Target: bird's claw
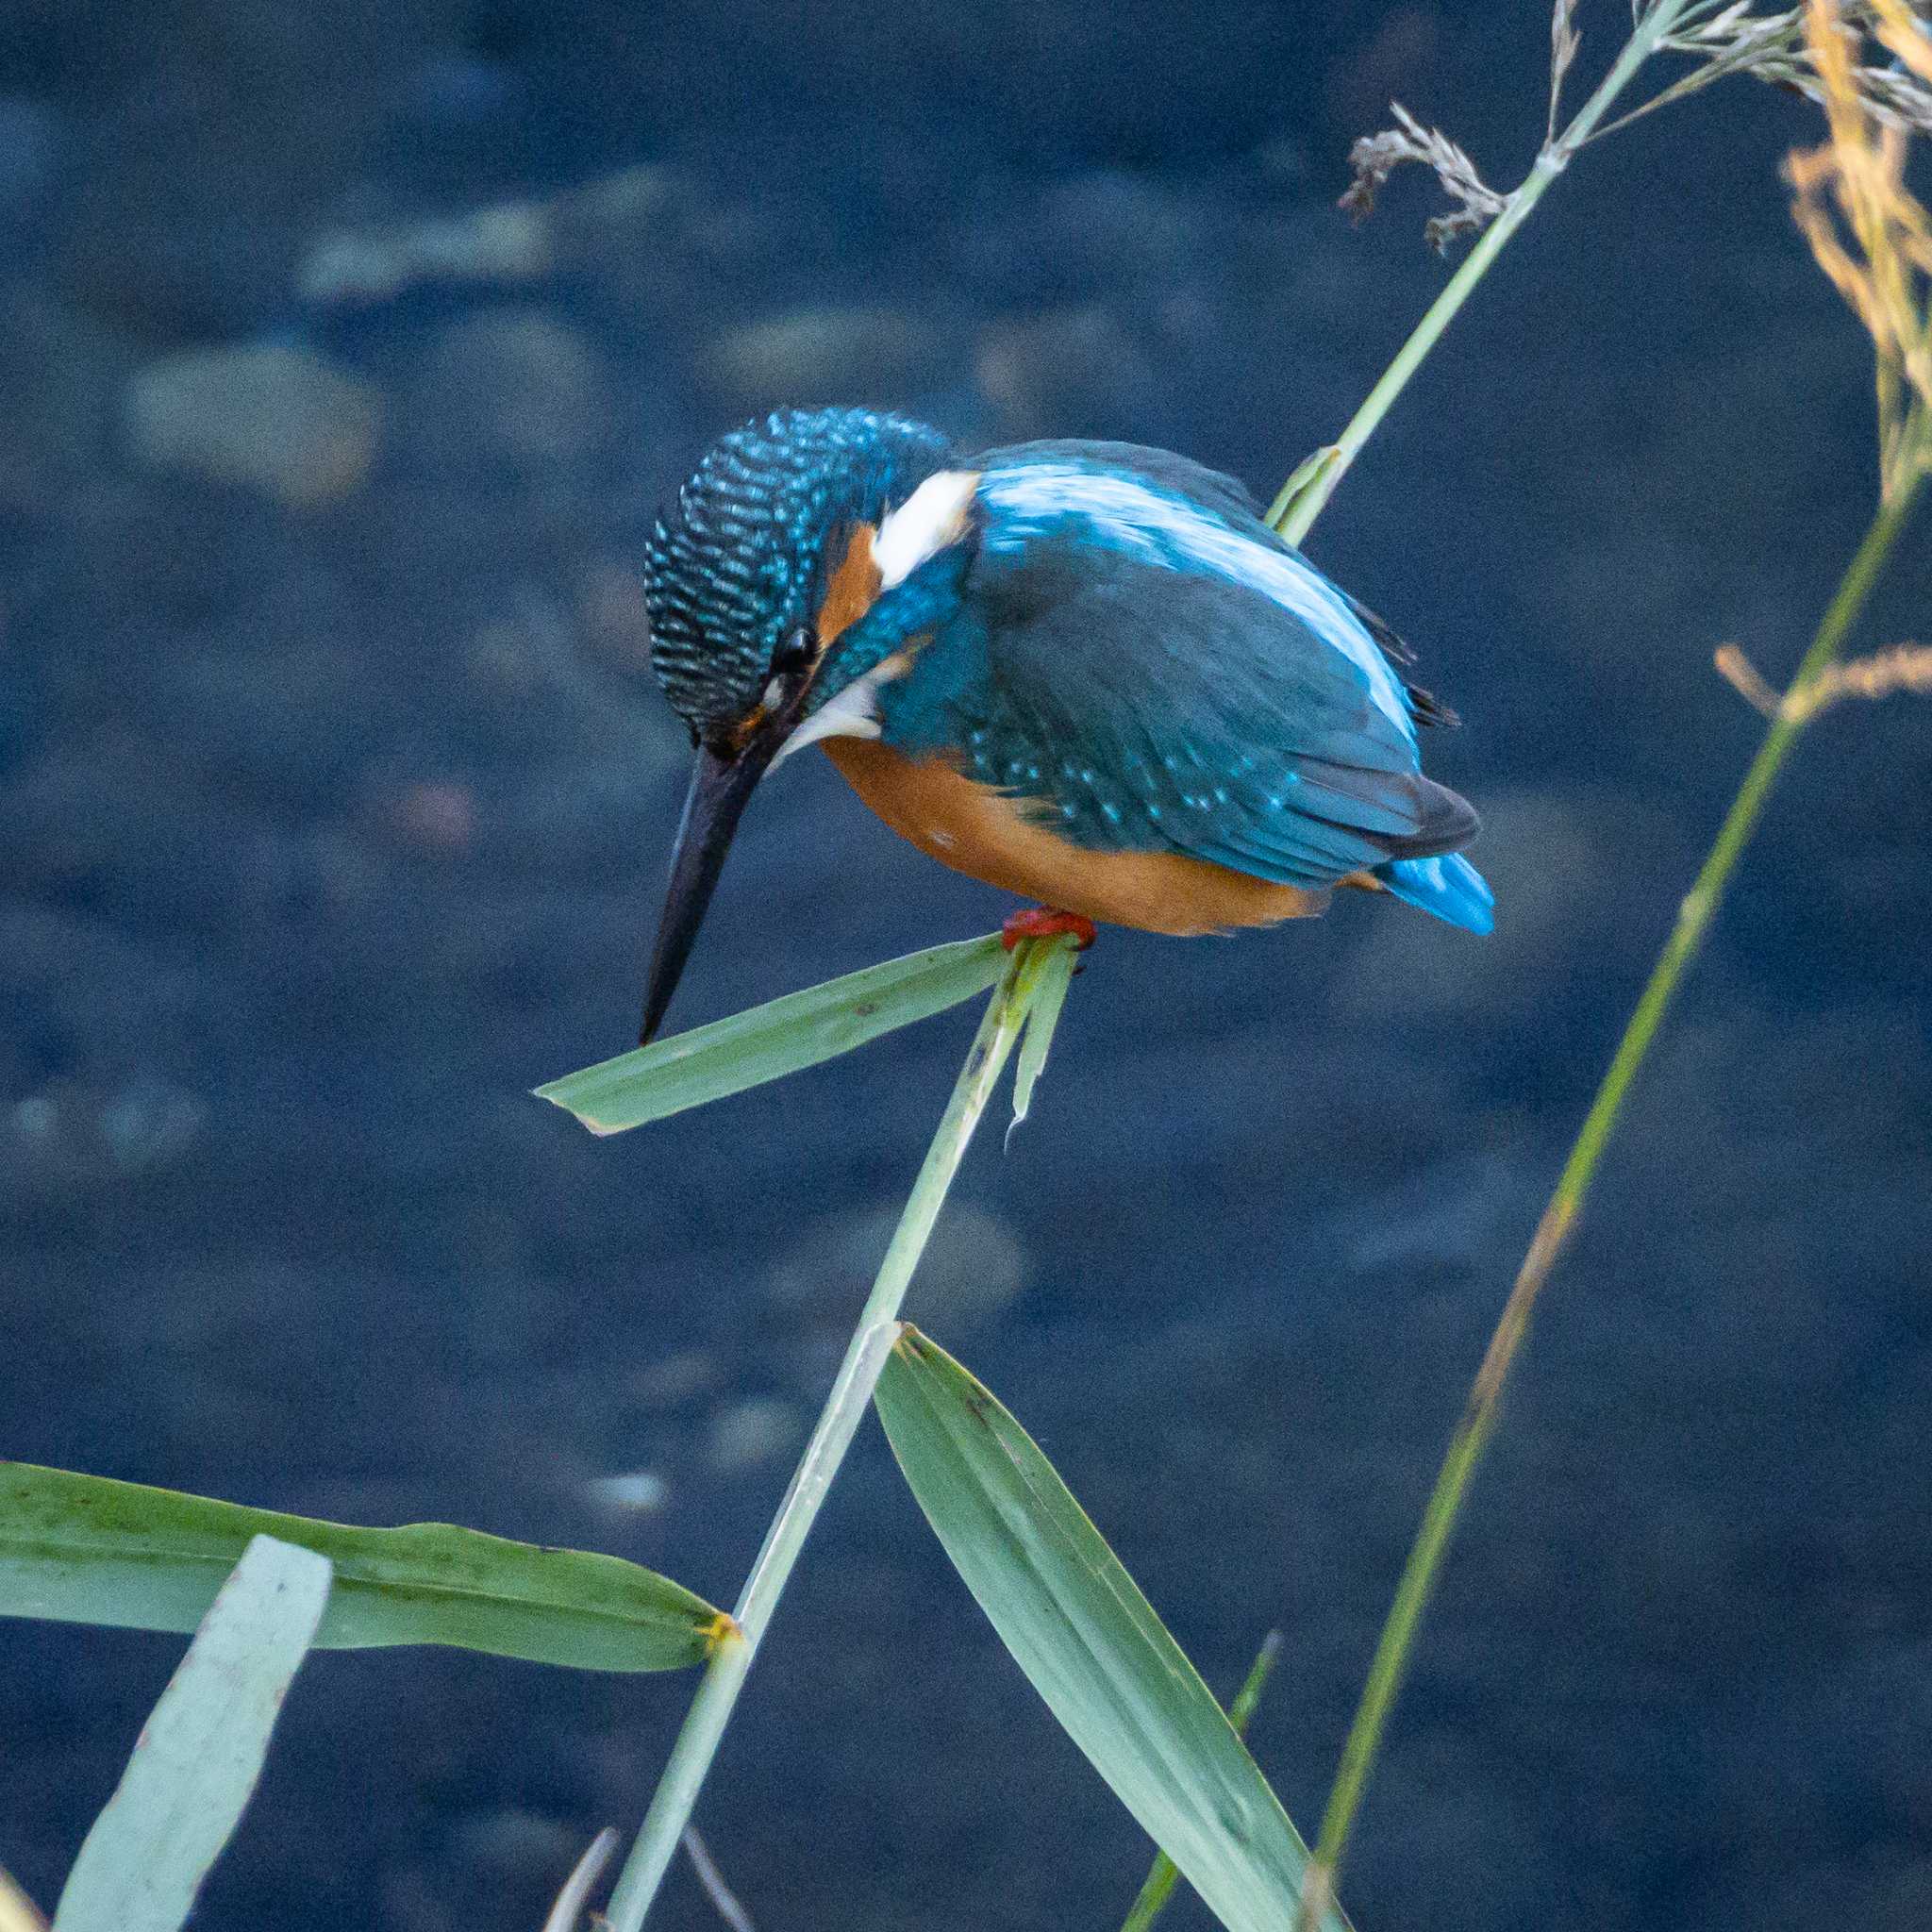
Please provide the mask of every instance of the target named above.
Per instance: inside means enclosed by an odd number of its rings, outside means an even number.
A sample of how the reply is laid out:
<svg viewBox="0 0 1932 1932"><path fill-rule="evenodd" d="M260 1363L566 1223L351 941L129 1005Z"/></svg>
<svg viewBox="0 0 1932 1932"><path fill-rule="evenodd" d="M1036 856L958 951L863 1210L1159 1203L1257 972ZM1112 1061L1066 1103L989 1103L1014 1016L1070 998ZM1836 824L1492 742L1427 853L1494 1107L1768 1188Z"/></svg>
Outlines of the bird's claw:
<svg viewBox="0 0 1932 1932"><path fill-rule="evenodd" d="M1083 951L1091 946L1096 937L1095 923L1083 915L1037 907L1014 912L1004 921L1002 930L1003 946L1010 953L1022 941L1046 939L1064 934L1074 938L1077 950Z"/></svg>

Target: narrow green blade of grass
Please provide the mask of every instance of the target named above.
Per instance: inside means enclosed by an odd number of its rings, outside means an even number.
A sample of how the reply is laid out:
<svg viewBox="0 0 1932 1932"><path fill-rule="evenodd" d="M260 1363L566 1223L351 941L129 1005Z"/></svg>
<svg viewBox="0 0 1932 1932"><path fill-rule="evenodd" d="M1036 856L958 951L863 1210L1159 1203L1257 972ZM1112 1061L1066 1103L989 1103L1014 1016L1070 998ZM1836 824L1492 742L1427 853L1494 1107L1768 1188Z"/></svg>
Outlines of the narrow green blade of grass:
<svg viewBox="0 0 1932 1932"><path fill-rule="evenodd" d="M1267 512L1266 522L1277 531L1282 530L1303 502L1319 490L1324 500L1332 484L1331 476L1341 458L1341 448L1333 444L1323 446L1303 460L1290 475Z"/></svg>
<svg viewBox="0 0 1932 1932"><path fill-rule="evenodd" d="M987 1390L925 1337L908 1326L893 1350L874 1398L895 1454L928 1521L1004 1642L1075 1743L1230 1932L1279 1932L1294 1919L1308 1851L1217 1702L1038 1447ZM1332 1908L1323 1923L1340 1929L1348 1922Z"/></svg>
<svg viewBox="0 0 1932 1932"><path fill-rule="evenodd" d="M315 1635L330 1593L331 1567L325 1557L265 1537L256 1537L220 1590L183 1660L144 1724L118 1788L87 1836L58 1907L53 1932L177 1932L189 1917L203 1881L237 1825L256 1788L283 1698Z"/></svg>
<svg viewBox="0 0 1932 1932"><path fill-rule="evenodd" d="M1180 1874L1164 1850L1157 1853L1151 1868L1124 1922L1121 1932L1148 1932L1167 1903ZM1278 1630L1271 1630L1265 1638L1244 1681L1228 1710L1229 1721L1237 1735L1245 1739L1247 1726L1277 1660L1282 1640Z"/></svg>
<svg viewBox="0 0 1932 1932"><path fill-rule="evenodd" d="M1013 1132L1025 1119L1030 1109L1032 1094L1044 1065L1078 960L1078 952L1071 939L1062 939L1049 946L1037 949L1024 967L1015 992L1027 1006L1027 1022L1017 1051L1012 1118L1006 1134L1008 1145Z"/></svg>
<svg viewBox="0 0 1932 1932"><path fill-rule="evenodd" d="M608 1556L529 1545L443 1524L365 1529L128 1483L15 1462L0 1462L0 1614L177 1632L193 1630L253 1537L265 1534L329 1557L337 1581L316 1642L330 1649L434 1642L558 1665L627 1672L669 1669L702 1662L728 1618L690 1591L647 1569Z"/></svg>
<svg viewBox="0 0 1932 1932"><path fill-rule="evenodd" d="M821 984L581 1070L534 1090L538 1096L570 1111L595 1134L617 1133L773 1080L853 1050L877 1037L971 999L998 982L1008 959L999 936L993 935L935 947Z"/></svg>

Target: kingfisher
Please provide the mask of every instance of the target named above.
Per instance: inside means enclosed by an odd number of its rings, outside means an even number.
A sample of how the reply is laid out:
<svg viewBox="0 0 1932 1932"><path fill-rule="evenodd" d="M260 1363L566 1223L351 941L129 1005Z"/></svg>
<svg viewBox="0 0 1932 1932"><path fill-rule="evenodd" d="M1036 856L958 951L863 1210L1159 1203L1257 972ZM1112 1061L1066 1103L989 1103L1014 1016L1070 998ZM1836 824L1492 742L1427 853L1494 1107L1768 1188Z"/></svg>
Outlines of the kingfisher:
<svg viewBox="0 0 1932 1932"><path fill-rule="evenodd" d="M1405 676L1414 658L1395 632L1276 535L1241 484L1176 453L1108 441L1042 440L962 457L938 430L891 412L841 408L780 410L724 436L702 459L644 543L644 585L654 669L696 750L645 991L641 1041L661 1025L746 803L767 771L814 743L883 822L940 863L1038 903L1007 923L1007 941L1060 931L1090 944L1097 922L1178 937L1224 932L1323 913L1338 885L1374 890L1476 934L1491 929L1493 894L1461 853L1479 829L1472 806L1420 772L1418 727L1457 723L1452 711Z"/></svg>

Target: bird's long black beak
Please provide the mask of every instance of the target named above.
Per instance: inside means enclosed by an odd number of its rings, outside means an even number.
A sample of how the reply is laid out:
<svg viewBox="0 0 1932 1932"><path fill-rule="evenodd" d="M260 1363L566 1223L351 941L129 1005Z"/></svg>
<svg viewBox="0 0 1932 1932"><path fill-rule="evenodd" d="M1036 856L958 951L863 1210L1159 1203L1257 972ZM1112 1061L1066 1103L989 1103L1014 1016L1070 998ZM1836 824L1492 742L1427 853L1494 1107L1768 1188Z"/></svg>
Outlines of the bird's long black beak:
<svg viewBox="0 0 1932 1932"><path fill-rule="evenodd" d="M756 731L739 751L727 754L701 747L690 782L673 856L668 887L646 983L640 1041L647 1044L657 1033L673 997L720 874L736 827L750 795L779 749L785 734L767 725Z"/></svg>

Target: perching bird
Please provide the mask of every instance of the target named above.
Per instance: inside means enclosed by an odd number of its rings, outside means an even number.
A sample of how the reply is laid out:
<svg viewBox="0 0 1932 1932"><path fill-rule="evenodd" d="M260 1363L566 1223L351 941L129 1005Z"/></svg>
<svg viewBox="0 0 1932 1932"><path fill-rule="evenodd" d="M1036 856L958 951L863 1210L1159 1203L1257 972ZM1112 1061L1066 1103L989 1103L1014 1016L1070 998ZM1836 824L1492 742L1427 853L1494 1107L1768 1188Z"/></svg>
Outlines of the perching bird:
<svg viewBox="0 0 1932 1932"><path fill-rule="evenodd" d="M1416 726L1454 716L1401 675L1411 657L1392 632L1273 533L1241 486L1176 454L1109 441L1041 441L962 458L936 430L890 413L833 408L781 411L727 435L705 457L646 544L645 585L655 670L697 748L647 987L641 1038L661 1024L745 803L764 772L800 747L819 741L864 802L892 828L942 864L1039 901L1045 911L1008 923L1013 931L1074 930L1090 941L1094 921L1179 936L1319 915L1338 884L1375 888L1474 933L1491 929L1492 894L1459 852L1478 831L1468 802L1420 774Z"/></svg>

